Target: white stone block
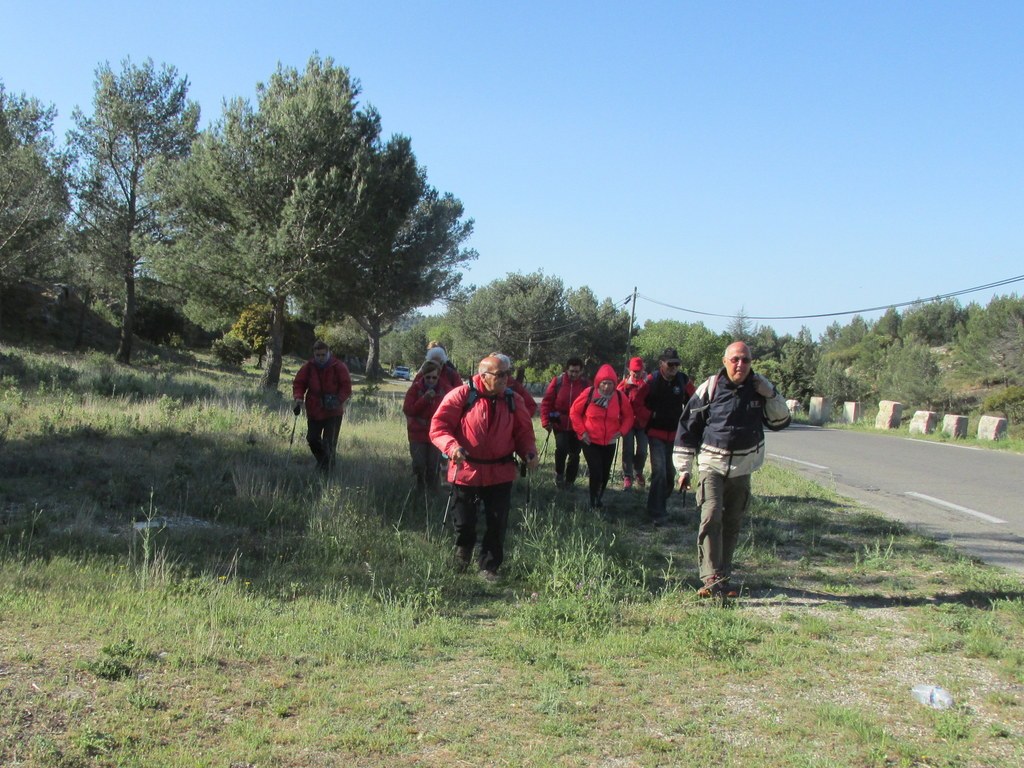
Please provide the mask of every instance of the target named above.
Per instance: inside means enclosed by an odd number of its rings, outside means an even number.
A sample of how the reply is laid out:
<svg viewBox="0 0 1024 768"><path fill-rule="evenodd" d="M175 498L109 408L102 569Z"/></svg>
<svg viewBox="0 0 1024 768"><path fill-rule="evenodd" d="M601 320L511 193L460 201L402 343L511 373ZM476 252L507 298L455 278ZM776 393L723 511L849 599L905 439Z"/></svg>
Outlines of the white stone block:
<svg viewBox="0 0 1024 768"><path fill-rule="evenodd" d="M843 404L843 415L842 419L844 423L853 424L859 422L863 417L861 402L852 401L848 401Z"/></svg>
<svg viewBox="0 0 1024 768"><path fill-rule="evenodd" d="M968 427L968 417L959 415L947 415L943 416L942 429L943 433L956 438L966 438Z"/></svg>
<svg viewBox="0 0 1024 768"><path fill-rule="evenodd" d="M827 398L818 396L810 398L809 413L809 420L811 424L821 425L827 422L829 418L831 409L831 401Z"/></svg>
<svg viewBox="0 0 1024 768"><path fill-rule="evenodd" d="M991 416L982 416L979 422L978 433L978 439L983 440L997 440L1005 438L1007 433L1008 423L1006 418Z"/></svg>
<svg viewBox="0 0 1024 768"><path fill-rule="evenodd" d="M800 401L795 399L790 399L786 400L787 407L792 415L802 411L802 405Z"/></svg>
<svg viewBox="0 0 1024 768"><path fill-rule="evenodd" d="M934 432L936 427L938 415L936 412L922 410L914 412L909 428L909 434L930 434Z"/></svg>
<svg viewBox="0 0 1024 768"><path fill-rule="evenodd" d="M875 423L876 429L895 429L899 427L902 419L902 414L903 406L900 402L883 400L879 404L879 411Z"/></svg>

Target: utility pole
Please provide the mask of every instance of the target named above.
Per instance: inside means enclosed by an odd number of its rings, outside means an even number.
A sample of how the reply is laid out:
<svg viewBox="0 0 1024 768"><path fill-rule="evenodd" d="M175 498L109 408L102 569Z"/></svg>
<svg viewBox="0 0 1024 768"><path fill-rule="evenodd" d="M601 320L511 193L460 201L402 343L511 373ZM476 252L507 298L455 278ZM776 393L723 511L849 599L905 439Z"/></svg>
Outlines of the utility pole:
<svg viewBox="0 0 1024 768"><path fill-rule="evenodd" d="M627 341L626 354L624 368L624 375L627 375L629 361L632 356L632 337L635 320L635 309L637 294L637 287L635 287L632 296L632 302L629 326L627 330Z"/></svg>

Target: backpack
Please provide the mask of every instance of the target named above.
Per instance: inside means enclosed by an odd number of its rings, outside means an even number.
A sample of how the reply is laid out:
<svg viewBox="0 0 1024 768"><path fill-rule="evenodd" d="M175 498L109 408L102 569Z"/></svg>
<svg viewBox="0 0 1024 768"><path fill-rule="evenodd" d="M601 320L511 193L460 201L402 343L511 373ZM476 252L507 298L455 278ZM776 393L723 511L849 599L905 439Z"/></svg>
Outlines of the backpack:
<svg viewBox="0 0 1024 768"><path fill-rule="evenodd" d="M463 413L468 412L476 403L481 398L481 393L477 389L473 380L471 378L468 385L469 389L469 393L464 406ZM516 412L515 393L510 387L506 387L504 395L510 412L512 413Z"/></svg>

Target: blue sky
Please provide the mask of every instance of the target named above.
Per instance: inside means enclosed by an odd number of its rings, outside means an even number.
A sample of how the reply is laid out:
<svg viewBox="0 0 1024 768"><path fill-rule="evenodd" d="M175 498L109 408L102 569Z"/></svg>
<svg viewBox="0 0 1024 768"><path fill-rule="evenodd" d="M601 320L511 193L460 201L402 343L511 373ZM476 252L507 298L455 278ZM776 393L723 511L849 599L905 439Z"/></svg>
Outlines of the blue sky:
<svg viewBox="0 0 1024 768"><path fill-rule="evenodd" d="M638 320L672 318L724 331L731 315L778 316L822 314L922 299L1024 274L1024 7L1020 2L425 2L282 2L68 3L0 0L0 77L9 91L25 92L57 107L61 136L76 105L90 112L96 65L130 58L172 64L191 81L190 95L202 106L204 126L219 118L223 98L254 97L256 83L267 79L279 63L301 69L314 51L347 67L363 85L363 100L381 111L385 132L407 134L433 185L460 198L476 225L471 244L481 256L466 272L465 282L481 286L512 271L544 271L573 288L588 284L601 299L625 300L636 286ZM759 321L785 334L807 325L816 336L836 318ZM1020 291L1021 282L960 297L962 303ZM727 316L713 317L666 306Z"/></svg>

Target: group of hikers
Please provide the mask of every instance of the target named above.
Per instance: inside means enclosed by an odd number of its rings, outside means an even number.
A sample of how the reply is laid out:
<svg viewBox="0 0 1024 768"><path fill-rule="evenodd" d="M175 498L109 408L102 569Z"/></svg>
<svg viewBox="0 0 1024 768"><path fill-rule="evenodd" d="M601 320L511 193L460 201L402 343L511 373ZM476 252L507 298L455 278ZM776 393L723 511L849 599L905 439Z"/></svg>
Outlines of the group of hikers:
<svg viewBox="0 0 1024 768"><path fill-rule="evenodd" d="M667 347L659 357L657 369L647 374L642 357L632 357L621 381L610 363L599 366L592 382L584 374L584 361L574 356L548 384L539 404L541 426L555 442L555 485L564 492L572 489L578 476L581 452L588 468L589 509L603 513L604 497L620 441L624 491L647 489L646 509L653 526L665 521L670 493L691 488L694 459L698 478L694 487L700 518L697 539L701 597L732 597L737 591L729 582L741 524L750 502L750 477L765 459L764 429L781 430L791 423L785 399L768 379L752 371L750 350L743 341L733 341L724 352L721 369L698 386L681 370L677 349ZM521 471L535 471L540 463L532 420L539 405L518 377L512 376L512 360L494 351L480 360L477 371L465 384L441 345L433 341L404 399L411 459L418 488L437 491L442 460L446 458L451 510L455 526L455 565L464 572L475 561L481 577L494 582L502 564L513 482ZM316 341L313 358L302 366L292 385L296 418L305 402L308 443L321 471L329 471L333 463L344 407L353 390L347 366L332 356L326 343ZM477 523L482 510L484 531L477 550ZM644 478L649 456L649 480Z"/></svg>

